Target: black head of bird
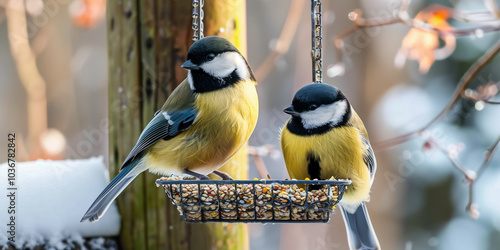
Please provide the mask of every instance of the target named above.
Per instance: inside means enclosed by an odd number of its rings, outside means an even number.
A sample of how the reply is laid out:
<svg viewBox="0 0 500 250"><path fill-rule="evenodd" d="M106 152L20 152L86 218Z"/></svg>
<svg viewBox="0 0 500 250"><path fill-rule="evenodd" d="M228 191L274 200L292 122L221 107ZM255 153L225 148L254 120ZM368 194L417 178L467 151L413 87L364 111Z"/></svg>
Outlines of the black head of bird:
<svg viewBox="0 0 500 250"><path fill-rule="evenodd" d="M192 45L188 51L187 60L181 67L189 70L188 75L188 79L191 89L195 92L199 93L217 90L234 84L242 80L255 80L252 72L245 59L236 48L227 39L216 36L210 36L199 40Z"/></svg>
<svg viewBox="0 0 500 250"><path fill-rule="evenodd" d="M314 131L319 132L326 129L347 124L351 115L350 110L350 105L344 94L337 88L333 86L321 83L314 83L306 86L300 89L295 95L292 102L292 105L284 110L285 113L292 115L291 126L296 126L300 127L309 133Z"/></svg>

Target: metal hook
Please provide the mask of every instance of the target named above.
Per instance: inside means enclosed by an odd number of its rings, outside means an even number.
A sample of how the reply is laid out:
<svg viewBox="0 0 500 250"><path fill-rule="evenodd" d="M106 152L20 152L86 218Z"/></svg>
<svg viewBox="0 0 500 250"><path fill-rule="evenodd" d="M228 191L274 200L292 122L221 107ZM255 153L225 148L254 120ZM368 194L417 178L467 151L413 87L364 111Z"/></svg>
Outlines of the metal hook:
<svg viewBox="0 0 500 250"><path fill-rule="evenodd" d="M322 82L323 77L322 66L322 10L322 5L321 0L311 0L311 28L312 48L311 52L312 62L312 75L314 83L318 83Z"/></svg>
<svg viewBox="0 0 500 250"><path fill-rule="evenodd" d="M192 19L193 38L192 36L193 41L196 41L204 37L203 30L204 30L204 26L203 22L204 14L203 8L204 4L204 0L193 0L192 5L192 15L193 21Z"/></svg>

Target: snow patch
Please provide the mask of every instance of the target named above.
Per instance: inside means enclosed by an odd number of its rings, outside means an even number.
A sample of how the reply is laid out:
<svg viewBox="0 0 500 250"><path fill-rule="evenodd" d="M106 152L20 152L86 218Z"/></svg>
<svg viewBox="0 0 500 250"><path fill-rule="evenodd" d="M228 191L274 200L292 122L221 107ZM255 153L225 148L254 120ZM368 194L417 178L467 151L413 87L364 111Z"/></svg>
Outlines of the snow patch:
<svg viewBox="0 0 500 250"><path fill-rule="evenodd" d="M51 249L62 249L73 248L74 244L83 245L83 237L110 236L118 235L120 227L120 217L116 204L112 204L107 212L98 222L92 223L86 222L80 223L81 218L94 200L109 182L108 172L101 157L82 160L52 161L42 160L30 162L18 162L16 168L16 185L17 189L16 198L16 229L15 248L31 248L37 245L44 244ZM8 214L7 181L7 164L3 162L0 166L0 196L0 225L8 224L11 214ZM7 227L2 226L0 233L0 249L7 244Z"/></svg>

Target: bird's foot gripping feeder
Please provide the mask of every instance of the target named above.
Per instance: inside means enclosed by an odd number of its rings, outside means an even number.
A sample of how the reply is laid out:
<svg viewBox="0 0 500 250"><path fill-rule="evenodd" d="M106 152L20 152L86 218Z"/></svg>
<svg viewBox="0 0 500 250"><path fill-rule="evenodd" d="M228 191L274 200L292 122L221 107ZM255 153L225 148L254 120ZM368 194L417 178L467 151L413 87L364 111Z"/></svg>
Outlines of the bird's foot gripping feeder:
<svg viewBox="0 0 500 250"><path fill-rule="evenodd" d="M348 180L260 180L183 180L177 176L173 178L161 178L156 181L157 186L162 185L167 195L185 220L189 222L229 222L294 223L329 222L330 214L341 199L346 188L352 182Z"/></svg>

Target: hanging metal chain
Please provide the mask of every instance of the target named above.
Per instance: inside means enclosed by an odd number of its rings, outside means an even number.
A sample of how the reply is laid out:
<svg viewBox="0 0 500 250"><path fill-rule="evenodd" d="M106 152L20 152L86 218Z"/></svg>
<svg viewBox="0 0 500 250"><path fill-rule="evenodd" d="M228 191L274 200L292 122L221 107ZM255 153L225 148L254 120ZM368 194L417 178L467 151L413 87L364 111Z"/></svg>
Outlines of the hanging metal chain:
<svg viewBox="0 0 500 250"><path fill-rule="evenodd" d="M193 38L192 36L193 41L196 41L204 37L203 30L204 30L204 26L203 22L204 14L203 8L204 4L204 0L193 0L192 5L192 20Z"/></svg>
<svg viewBox="0 0 500 250"><path fill-rule="evenodd" d="M323 77L322 66L323 63L322 58L322 5L321 0L311 0L311 25L312 47L311 55L312 57L312 66L313 82L317 83L322 82Z"/></svg>

